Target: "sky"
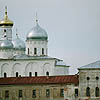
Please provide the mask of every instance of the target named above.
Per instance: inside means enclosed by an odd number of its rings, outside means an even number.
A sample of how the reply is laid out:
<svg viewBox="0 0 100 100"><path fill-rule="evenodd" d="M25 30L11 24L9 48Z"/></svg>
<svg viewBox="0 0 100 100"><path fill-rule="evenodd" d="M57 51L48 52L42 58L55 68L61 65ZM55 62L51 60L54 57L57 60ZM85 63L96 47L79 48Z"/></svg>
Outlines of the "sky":
<svg viewBox="0 0 100 100"><path fill-rule="evenodd" d="M20 37L21 38L25 41L26 40L26 36L29 30L35 25L36 13L37 12L39 23L41 27L45 29L48 34L49 40L48 42L49 56L58 58L63 59L66 64L70 66L70 74L75 74L79 71L76 69L84 65L100 60L100 34L100 0L0 0L0 20L2 20L4 15L5 6L7 6L9 19L13 21L14 22L13 31L13 37L15 38L16 31L16 27L18 29L18 33Z"/></svg>

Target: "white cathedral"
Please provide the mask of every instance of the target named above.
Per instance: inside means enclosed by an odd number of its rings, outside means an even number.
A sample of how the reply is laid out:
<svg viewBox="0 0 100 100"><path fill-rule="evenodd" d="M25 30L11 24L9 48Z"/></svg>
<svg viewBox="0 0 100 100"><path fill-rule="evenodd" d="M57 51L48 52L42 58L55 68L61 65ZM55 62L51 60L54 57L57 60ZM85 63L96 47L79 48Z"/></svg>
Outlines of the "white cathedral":
<svg viewBox="0 0 100 100"><path fill-rule="evenodd" d="M11 77L28 76L46 76L51 75L49 76L60 75L68 75L69 73L69 66L68 66L63 62L64 61L56 58L53 58L48 56L48 36L46 31L42 28L40 26L38 23L38 21L36 18L36 25L32 28L30 30L27 34L26 39L26 43L19 38L18 34L16 34L16 39L13 40L12 37L12 33L13 21L9 20L8 17L7 12L7 8L5 8L5 14L4 19L0 21L0 77Z"/></svg>

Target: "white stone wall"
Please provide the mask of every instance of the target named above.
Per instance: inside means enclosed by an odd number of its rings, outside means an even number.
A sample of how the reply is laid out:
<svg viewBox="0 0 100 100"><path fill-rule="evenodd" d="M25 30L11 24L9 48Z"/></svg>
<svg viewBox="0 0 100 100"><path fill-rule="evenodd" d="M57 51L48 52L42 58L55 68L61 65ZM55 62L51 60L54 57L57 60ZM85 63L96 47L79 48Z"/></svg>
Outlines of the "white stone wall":
<svg viewBox="0 0 100 100"><path fill-rule="evenodd" d="M69 67L65 66L55 66L54 69L54 75L68 75L69 71ZM60 72L60 73L59 74L59 72Z"/></svg>
<svg viewBox="0 0 100 100"><path fill-rule="evenodd" d="M55 70L55 59L49 60L48 59L42 60L38 59L40 60L14 60L16 61L12 60L1 60L0 63L0 77L4 77L4 73L6 72L7 73L7 77L11 77L15 76L14 77L16 76L16 72L20 73L19 74L19 75L24 76L29 76L29 72L32 72L32 76L35 76L35 72L37 72L37 76L46 76L46 72L49 72L50 77L51 76L58 75L62 75L64 71L64 68L63 70L59 70L59 73L57 69L57 67ZM65 74L63 75L65 75L69 74L67 73ZM68 70L67 68L66 70ZM55 71L56 69L57 71Z"/></svg>
<svg viewBox="0 0 100 100"><path fill-rule="evenodd" d="M95 94L95 88L98 87L99 87L99 91L100 89L100 69L89 69L85 70L79 70L79 87L80 91L79 89L80 93L80 99L83 100L89 99L90 100L100 100L100 91L99 93L99 97L96 97ZM87 97L86 94L86 88L89 87L90 89L90 97ZM99 79L97 82L96 78L98 75ZM90 79L88 82L87 77L91 78Z"/></svg>
<svg viewBox="0 0 100 100"><path fill-rule="evenodd" d="M51 74L49 75L53 75L53 73L54 61L52 60L44 60L46 61L42 60L29 60L15 61L11 61L7 60L5 63L5 61L1 61L0 64L0 68L1 72L0 70L0 76L3 77L5 71L6 73L7 71L7 75L8 77L15 76L16 76L16 72L20 73L19 74L19 75L24 76L29 76L29 72L32 72L32 75L35 76L35 72L39 73L38 74L38 76L45 76L47 71Z"/></svg>
<svg viewBox="0 0 100 100"><path fill-rule="evenodd" d="M68 86L64 87L64 100L79 100L78 97L75 96L75 91L76 87L78 90L78 87L77 87L73 84L69 84L71 85L66 85Z"/></svg>
<svg viewBox="0 0 100 100"><path fill-rule="evenodd" d="M47 55L48 54L47 47L47 43L49 42L45 41L40 40L42 41L36 40L27 40L26 43L26 53L28 56L28 47L29 49L29 54L30 56L41 56L42 54L42 48L44 48L44 55ZM37 48L37 54L35 55L34 54L34 48Z"/></svg>
<svg viewBox="0 0 100 100"><path fill-rule="evenodd" d="M5 49L0 49L0 58L7 59L11 59L13 56L13 49L7 49L3 50Z"/></svg>

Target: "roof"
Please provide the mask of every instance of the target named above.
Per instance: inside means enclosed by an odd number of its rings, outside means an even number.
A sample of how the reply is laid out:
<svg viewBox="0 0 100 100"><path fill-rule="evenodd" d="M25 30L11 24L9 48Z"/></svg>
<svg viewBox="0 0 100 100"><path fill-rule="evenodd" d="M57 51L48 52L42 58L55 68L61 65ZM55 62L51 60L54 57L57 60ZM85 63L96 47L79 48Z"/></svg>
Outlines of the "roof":
<svg viewBox="0 0 100 100"><path fill-rule="evenodd" d="M78 76L76 75L69 75L65 76L45 76L31 77L12 77L4 78L0 78L0 85L24 85L39 84L73 84L78 85L79 81Z"/></svg>
<svg viewBox="0 0 100 100"><path fill-rule="evenodd" d="M55 65L58 66L69 67L71 66L67 66L63 61L64 60L56 60L56 61Z"/></svg>
<svg viewBox="0 0 100 100"><path fill-rule="evenodd" d="M87 65L83 66L77 69L100 69L100 61L96 61L96 62L91 63Z"/></svg>

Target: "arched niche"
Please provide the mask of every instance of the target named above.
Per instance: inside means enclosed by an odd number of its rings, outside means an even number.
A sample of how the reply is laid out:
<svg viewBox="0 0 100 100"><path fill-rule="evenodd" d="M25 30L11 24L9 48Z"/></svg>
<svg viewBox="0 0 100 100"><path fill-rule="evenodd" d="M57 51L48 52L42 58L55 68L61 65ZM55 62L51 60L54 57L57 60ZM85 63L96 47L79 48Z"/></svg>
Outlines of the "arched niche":
<svg viewBox="0 0 100 100"><path fill-rule="evenodd" d="M5 63L1 65L1 76L4 77L4 73L6 73L6 76L9 77L11 76L11 69L8 63Z"/></svg>

